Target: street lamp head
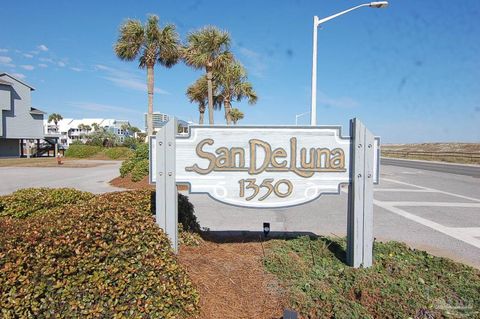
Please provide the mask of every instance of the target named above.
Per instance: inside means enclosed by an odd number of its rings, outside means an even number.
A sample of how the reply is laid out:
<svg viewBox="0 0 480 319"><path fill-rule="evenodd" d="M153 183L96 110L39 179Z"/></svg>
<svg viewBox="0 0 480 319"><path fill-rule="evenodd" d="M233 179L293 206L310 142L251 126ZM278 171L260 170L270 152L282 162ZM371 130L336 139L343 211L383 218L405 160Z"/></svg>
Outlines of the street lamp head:
<svg viewBox="0 0 480 319"><path fill-rule="evenodd" d="M388 1L374 1L376 2L371 2L369 5L370 7L375 8L386 8L388 5Z"/></svg>

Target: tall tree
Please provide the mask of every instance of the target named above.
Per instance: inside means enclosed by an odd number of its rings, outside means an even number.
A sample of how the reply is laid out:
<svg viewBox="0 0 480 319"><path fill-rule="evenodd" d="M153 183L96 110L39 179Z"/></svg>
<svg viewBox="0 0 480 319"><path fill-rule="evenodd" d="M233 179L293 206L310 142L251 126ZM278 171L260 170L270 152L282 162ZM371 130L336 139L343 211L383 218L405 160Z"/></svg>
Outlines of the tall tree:
<svg viewBox="0 0 480 319"><path fill-rule="evenodd" d="M194 83L188 87L186 94L190 102L194 102L198 103L199 109L199 124L204 124L204 115L206 108L208 104L208 82L206 76L202 76ZM213 86L213 96L214 108L218 108L220 107L217 95L216 94L216 84L214 81Z"/></svg>
<svg viewBox="0 0 480 319"><path fill-rule="evenodd" d="M231 101L240 101L247 98L249 104L256 104L258 97L252 85L248 80L247 74L243 66L237 61L233 62L228 64L218 72L217 80L219 87L219 97L224 107L226 123L230 125L232 120L231 117Z"/></svg>
<svg viewBox="0 0 480 319"><path fill-rule="evenodd" d="M190 85L187 89L186 95L191 103L194 102L198 103L199 115L199 124L202 125L204 124L204 115L206 108L207 103L208 105L208 93L207 82L206 77L203 76L197 80L194 84Z"/></svg>
<svg viewBox="0 0 480 319"><path fill-rule="evenodd" d="M147 83L148 101L147 124L147 135L153 135L153 106L154 84L154 67L157 62L161 65L169 68L176 64L180 56L180 43L178 35L173 24L168 24L163 28L158 25L159 20L158 16L150 15L144 26L139 20L128 19L121 25L118 39L114 47L115 53L121 60L132 61L138 58L140 69L147 69Z"/></svg>
<svg viewBox="0 0 480 319"><path fill-rule="evenodd" d="M183 58L186 64L197 69L205 69L207 77L208 93L209 124L214 124L214 116L213 112L214 106L213 81L213 75L215 71L220 69L229 62L233 60L233 56L229 50L230 46L230 37L228 33L212 26L208 26L189 34L187 38L187 44L183 51Z"/></svg>
<svg viewBox="0 0 480 319"><path fill-rule="evenodd" d="M58 126L58 122L62 120L64 118L59 114L57 113L53 113L49 115L48 120L49 123L53 121L56 126Z"/></svg>
<svg viewBox="0 0 480 319"><path fill-rule="evenodd" d="M236 125L238 121L244 118L244 114L237 108L232 108L230 112L230 116L234 124Z"/></svg>

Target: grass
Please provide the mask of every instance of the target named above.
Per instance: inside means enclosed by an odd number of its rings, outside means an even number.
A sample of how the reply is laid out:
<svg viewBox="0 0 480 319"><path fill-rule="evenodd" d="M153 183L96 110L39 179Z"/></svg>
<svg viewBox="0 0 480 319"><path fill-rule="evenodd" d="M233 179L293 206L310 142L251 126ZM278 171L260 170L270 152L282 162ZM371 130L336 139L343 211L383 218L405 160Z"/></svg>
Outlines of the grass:
<svg viewBox="0 0 480 319"><path fill-rule="evenodd" d="M382 145L382 156L393 158L400 158L418 160L437 161L466 164L480 164L480 143L422 143L420 144L390 144Z"/></svg>
<svg viewBox="0 0 480 319"><path fill-rule="evenodd" d="M410 249L405 245L397 242L375 243L374 250L375 261L373 267L366 269L354 269L345 265L345 240L341 239L300 237L292 240L274 240L269 242L264 265L267 270L278 277L289 292L289 304L306 318L480 318L480 271L465 265L430 255L425 252Z"/></svg>
<svg viewBox="0 0 480 319"><path fill-rule="evenodd" d="M439 154L429 155L407 154L408 153L396 154L390 153L382 151L382 156L390 158L409 159L416 160L437 161L450 163L467 164L480 164L480 158L472 158L456 156L447 156Z"/></svg>

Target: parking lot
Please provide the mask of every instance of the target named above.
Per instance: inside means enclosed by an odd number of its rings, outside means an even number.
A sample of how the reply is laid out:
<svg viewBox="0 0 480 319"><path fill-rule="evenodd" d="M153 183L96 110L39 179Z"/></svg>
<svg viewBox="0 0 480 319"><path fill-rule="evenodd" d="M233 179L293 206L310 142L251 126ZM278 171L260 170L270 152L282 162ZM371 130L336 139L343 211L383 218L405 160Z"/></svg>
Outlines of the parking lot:
<svg viewBox="0 0 480 319"><path fill-rule="evenodd" d="M374 198L374 235L377 240L396 240L404 242L415 248L426 250L434 254L451 258L480 268L480 179L472 176L390 165L382 165L380 185L375 187ZM272 232L301 232L335 236L346 236L347 189L343 188L341 195L326 195L313 202L299 206L281 209L249 209L233 207L216 202L206 195L190 194L191 198L202 226L214 231L230 232L261 231L264 222L270 222Z"/></svg>

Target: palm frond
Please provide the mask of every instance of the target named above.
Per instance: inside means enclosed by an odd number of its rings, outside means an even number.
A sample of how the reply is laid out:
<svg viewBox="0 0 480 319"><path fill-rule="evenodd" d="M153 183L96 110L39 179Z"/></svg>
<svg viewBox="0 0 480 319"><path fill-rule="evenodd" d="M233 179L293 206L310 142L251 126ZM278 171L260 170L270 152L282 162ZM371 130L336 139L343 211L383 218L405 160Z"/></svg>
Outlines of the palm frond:
<svg viewBox="0 0 480 319"><path fill-rule="evenodd" d="M114 47L115 52L118 57L123 60L132 61L137 57L144 42L144 30L142 25L140 21L128 19L121 25L118 39Z"/></svg>
<svg viewBox="0 0 480 319"><path fill-rule="evenodd" d="M181 51L179 35L176 31L175 26L171 24L167 24L162 30L161 29L159 42L160 48L158 58L158 62L162 65L169 68L177 63L181 55Z"/></svg>

